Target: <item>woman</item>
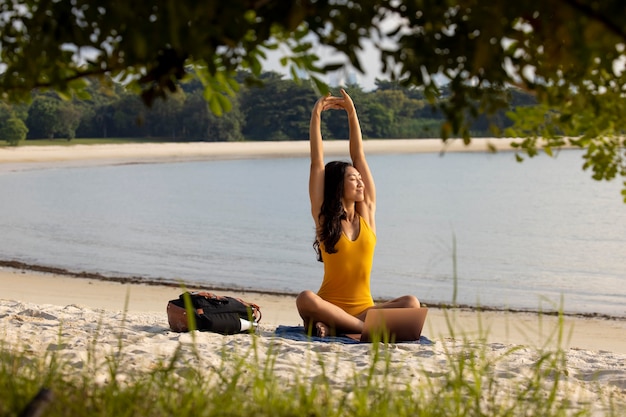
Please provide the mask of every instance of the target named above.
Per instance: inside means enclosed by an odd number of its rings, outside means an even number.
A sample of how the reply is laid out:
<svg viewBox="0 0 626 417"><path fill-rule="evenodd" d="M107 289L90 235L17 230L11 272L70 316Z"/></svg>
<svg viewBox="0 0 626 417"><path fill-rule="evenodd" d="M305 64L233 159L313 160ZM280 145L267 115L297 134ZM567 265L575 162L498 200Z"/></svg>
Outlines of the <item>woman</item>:
<svg viewBox="0 0 626 417"><path fill-rule="evenodd" d="M340 97L324 96L317 101L312 112L310 124L310 139L311 161L309 187L312 214L316 228L316 240L314 245L320 261L324 262L324 278L318 293L308 290L299 294L296 300L297 308L310 334L315 327L317 335L323 337L332 333L361 333L366 313L370 308L403 308L420 307L419 301L413 296L405 296L377 305L373 301L370 289L370 276L376 239L375 211L376 207L376 192L373 178L364 154L361 131L354 103L342 88ZM348 115L349 131L349 150L352 163L336 161L324 165L323 147L321 132L321 112L332 109L344 109Z"/></svg>

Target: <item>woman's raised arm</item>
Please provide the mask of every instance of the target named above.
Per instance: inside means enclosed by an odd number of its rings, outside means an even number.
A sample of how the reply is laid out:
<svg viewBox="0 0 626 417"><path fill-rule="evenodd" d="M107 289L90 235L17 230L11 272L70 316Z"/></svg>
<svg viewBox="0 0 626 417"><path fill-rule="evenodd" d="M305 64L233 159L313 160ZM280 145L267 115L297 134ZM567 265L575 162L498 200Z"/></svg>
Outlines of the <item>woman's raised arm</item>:
<svg viewBox="0 0 626 417"><path fill-rule="evenodd" d="M310 123L310 157L311 161L309 183L309 192L311 204L311 212L317 228L319 221L319 215L324 197L324 159L323 144L321 132L321 114L327 104L327 96L320 98L316 103L312 111Z"/></svg>
<svg viewBox="0 0 626 417"><path fill-rule="evenodd" d="M376 189L374 179L366 159L364 150L361 130L355 106L352 100L345 90L341 89L341 93L344 101L343 107L347 113L349 128L349 147L351 160L354 166L360 174L364 185L364 202L357 202L357 210L362 217L366 220L375 233L375 229Z"/></svg>

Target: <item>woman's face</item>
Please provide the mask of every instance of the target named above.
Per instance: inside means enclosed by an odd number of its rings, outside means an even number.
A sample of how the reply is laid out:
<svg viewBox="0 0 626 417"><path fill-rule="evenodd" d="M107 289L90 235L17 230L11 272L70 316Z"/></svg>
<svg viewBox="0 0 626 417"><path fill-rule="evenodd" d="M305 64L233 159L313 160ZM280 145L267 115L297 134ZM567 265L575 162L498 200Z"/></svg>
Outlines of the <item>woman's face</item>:
<svg viewBox="0 0 626 417"><path fill-rule="evenodd" d="M362 180L361 175L354 166L347 166L344 176L344 191L343 193L344 199L351 201L359 202L364 200L364 184Z"/></svg>

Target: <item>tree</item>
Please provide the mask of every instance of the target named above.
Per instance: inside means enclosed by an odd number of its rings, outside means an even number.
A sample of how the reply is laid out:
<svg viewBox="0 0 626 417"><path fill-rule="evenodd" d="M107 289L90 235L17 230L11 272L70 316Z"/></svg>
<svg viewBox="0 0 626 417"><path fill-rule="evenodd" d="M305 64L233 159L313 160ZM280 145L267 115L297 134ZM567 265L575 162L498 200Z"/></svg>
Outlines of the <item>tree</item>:
<svg viewBox="0 0 626 417"><path fill-rule="evenodd" d="M148 112L146 112L146 118L145 123L150 132L150 136L154 137L162 135L173 140L180 138L182 131L180 116L185 100L185 95L181 90L179 93L170 96L168 100L157 100Z"/></svg>
<svg viewBox="0 0 626 417"><path fill-rule="evenodd" d="M59 104L60 100L46 95L37 95L28 110L28 116L26 124L30 126L29 131L29 137L40 139L49 139L53 138L57 127L57 121Z"/></svg>
<svg viewBox="0 0 626 417"><path fill-rule="evenodd" d="M186 98L182 110L182 137L195 141L200 141L207 140L207 134L209 122L209 111L205 101L200 90L193 91L186 92Z"/></svg>
<svg viewBox="0 0 626 417"><path fill-rule="evenodd" d="M118 100L123 93L122 87L111 80L105 77L103 81L91 77L86 88L89 98L74 99L74 102L78 102L81 106L82 118L77 130L77 135L84 137L101 137L105 138L110 136L108 131L112 123L114 110L113 103Z"/></svg>
<svg viewBox="0 0 626 417"><path fill-rule="evenodd" d="M80 123L82 114L79 107L71 102L65 101L60 103L57 109L57 118L55 132L60 137L65 137L69 141L76 137L76 131Z"/></svg>
<svg viewBox="0 0 626 417"><path fill-rule="evenodd" d="M208 124L204 135L208 141L240 141L245 140L242 131L245 119L240 109L240 106L238 100L233 100L233 107L229 112L220 116L207 112Z"/></svg>
<svg viewBox="0 0 626 417"><path fill-rule="evenodd" d="M11 107L6 103L0 102L0 125L4 124L9 118L14 117L13 111Z"/></svg>
<svg viewBox="0 0 626 417"><path fill-rule="evenodd" d="M421 87L425 98L446 117L440 132L443 139L462 137L469 144L471 122L481 114L508 107L509 96L503 93L510 85L533 93L540 105L525 110L535 123L516 124L509 132L526 137L519 144L521 154L534 155L539 147L550 153L552 148L568 143L587 149L585 166L594 170L593 178L609 180L618 175L626 178L625 136L621 124L624 112L626 17L622 0L494 0L486 3L478 0L363 0L359 1L297 0L164 1L140 0L125 3L116 0L59 2L7 0L0 5L0 61L4 65L0 83L0 97L14 100L28 98L32 88L50 87L65 96L82 91L87 76L99 75L122 81L148 104L177 90L177 82L193 74L202 82L211 111L219 114L231 107L230 99L238 88L237 69L250 69L246 82L253 82L261 73L261 60L267 50L283 47L283 61L296 79L304 69L322 92L326 89L318 80L320 74L347 65L362 70L358 54L364 41L373 40L387 76L403 85ZM314 54L319 45L326 46L340 61L323 66ZM451 94L440 100L440 87L446 83Z"/></svg>
<svg viewBox="0 0 626 417"><path fill-rule="evenodd" d="M28 117L27 108L23 105L10 105L0 101L0 140L6 140L10 146L17 146L25 139L28 132L28 128L23 121Z"/></svg>
<svg viewBox="0 0 626 417"><path fill-rule="evenodd" d="M16 117L9 118L0 125L0 138L5 140L10 144L8 145L16 146L25 139L28 132L28 129L22 120Z"/></svg>
<svg viewBox="0 0 626 417"><path fill-rule="evenodd" d="M264 85L259 88L246 88L241 95L241 109L245 116L245 125L242 132L246 138L254 140L295 140L308 138L310 111L317 98L313 89L308 86L297 85L290 80L286 80L278 73L265 73L263 79Z"/></svg>
<svg viewBox="0 0 626 417"><path fill-rule="evenodd" d="M141 136L146 137L150 136L148 127L146 125L146 114L148 110L142 104L138 97L129 93L123 93L117 101L112 104L111 123L111 127L110 136L117 137L130 137Z"/></svg>

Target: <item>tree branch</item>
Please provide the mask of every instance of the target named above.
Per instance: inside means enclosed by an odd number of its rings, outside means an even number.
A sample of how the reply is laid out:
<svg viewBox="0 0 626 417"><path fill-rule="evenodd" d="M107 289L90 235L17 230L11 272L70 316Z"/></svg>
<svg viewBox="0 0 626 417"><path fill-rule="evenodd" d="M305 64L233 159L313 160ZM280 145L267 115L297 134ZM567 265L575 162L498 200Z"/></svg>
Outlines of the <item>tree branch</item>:
<svg viewBox="0 0 626 417"><path fill-rule="evenodd" d="M616 35L621 38L626 42L626 33L623 27L617 25L610 20L609 17L602 14L598 12L588 4L584 4L577 0L560 0L564 3L584 14L586 16L601 23L610 31Z"/></svg>

